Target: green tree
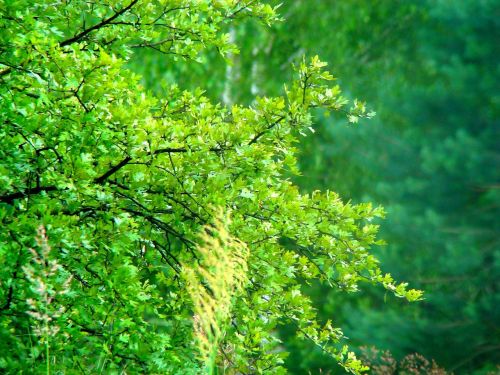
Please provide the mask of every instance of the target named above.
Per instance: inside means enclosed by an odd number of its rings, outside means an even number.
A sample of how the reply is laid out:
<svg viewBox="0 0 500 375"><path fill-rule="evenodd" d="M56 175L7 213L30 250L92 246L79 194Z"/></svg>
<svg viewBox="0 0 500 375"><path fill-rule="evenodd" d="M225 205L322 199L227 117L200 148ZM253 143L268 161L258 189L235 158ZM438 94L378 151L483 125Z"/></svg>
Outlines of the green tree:
<svg viewBox="0 0 500 375"><path fill-rule="evenodd" d="M395 97L387 103L387 110L398 111L398 118L380 113L380 120L395 123L397 127L384 126L385 134L394 134L384 148L375 146L370 154L376 165L372 169L378 182L369 198L383 204L387 208L389 219L383 233L389 244L388 251L381 258L400 277L409 277L427 291L425 303L416 309L411 308L402 314L393 307L376 306L372 321L385 321L388 315L394 316L394 327L400 326L398 337L390 334L379 338L383 346L396 353L397 337L405 341L406 352L417 351L456 372L469 374L476 370L500 363L499 309L500 294L496 285L500 273L498 232L500 216L498 126L499 105L496 84L500 78L497 61L500 27L496 15L499 9L498 1L444 1L423 3L426 15L415 43L422 65L418 74L404 75L405 89L396 90L402 100ZM357 336L362 342L367 336L365 332ZM382 128L378 139L383 139Z"/></svg>
<svg viewBox="0 0 500 375"><path fill-rule="evenodd" d="M405 289L406 284L395 285L390 275L383 275L370 249L376 241L377 226L369 222L382 211L367 204L343 203L334 192L302 194L287 176L297 171L295 152L300 135L312 131L311 108L346 112L351 121L370 116L361 102L354 102L350 109L344 109L347 102L318 57L296 65L296 80L285 88L283 96L257 98L251 107L214 105L199 88L188 92L171 85L160 94L148 93L125 63L137 49L151 49L168 56L170 64L179 64L179 59L197 59L204 47L212 47L224 56L236 51L224 30L239 19L252 17L269 24L276 19L273 7L254 1L213 0L60 2L23 0L0 2L0 221L0 260L4 266L0 272L0 368L7 373L52 371L83 372L211 373L218 367L241 373L283 373L284 352L275 331L280 324L294 324L297 336L312 342L354 374L364 368L346 348L335 346L344 338L341 330L317 319L311 300L301 292L302 282L318 280L340 290L353 291L365 279L410 300L420 299L420 292Z"/></svg>

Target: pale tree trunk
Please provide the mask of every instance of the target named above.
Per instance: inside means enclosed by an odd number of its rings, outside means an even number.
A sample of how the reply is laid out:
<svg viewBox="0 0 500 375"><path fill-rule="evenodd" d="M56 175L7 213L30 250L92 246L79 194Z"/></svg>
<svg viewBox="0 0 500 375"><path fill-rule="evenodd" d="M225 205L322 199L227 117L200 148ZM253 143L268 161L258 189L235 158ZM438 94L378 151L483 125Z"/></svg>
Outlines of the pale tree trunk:
<svg viewBox="0 0 500 375"><path fill-rule="evenodd" d="M224 85L224 90L222 96L222 101L226 106L230 106L234 103L234 99L232 93L232 89L237 78L238 74L237 57L234 53L230 52L227 57L229 61L226 64L225 80ZM235 43L236 39L236 31L233 25L229 28L229 39L230 43Z"/></svg>

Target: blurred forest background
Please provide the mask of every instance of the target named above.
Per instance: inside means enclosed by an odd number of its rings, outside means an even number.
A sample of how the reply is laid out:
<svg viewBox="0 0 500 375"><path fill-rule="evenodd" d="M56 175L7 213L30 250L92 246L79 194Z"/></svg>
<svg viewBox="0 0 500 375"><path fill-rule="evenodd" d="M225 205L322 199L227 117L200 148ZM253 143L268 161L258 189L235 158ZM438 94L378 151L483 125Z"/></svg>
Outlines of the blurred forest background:
<svg viewBox="0 0 500 375"><path fill-rule="evenodd" d="M144 86L162 96L166 84L176 81L183 88L208 87L207 95L217 102L251 104L255 96L278 94L290 79L292 64L307 56L319 55L330 67L349 96L363 100L377 113L375 119L352 125L339 118L323 113L316 113L315 134L308 135L300 145L302 176L295 181L306 191L329 189L354 202L370 201L385 207L388 216L381 223L381 236L388 244L376 250L384 269L400 280L407 280L414 287L426 290L425 301L410 305L366 285L366 293L346 296L321 285L304 286L320 308L321 317L343 327L353 349L368 346L390 351L396 360L417 352L455 374L483 374L500 371L497 366L500 362L500 155L500 91L500 0L270 0L272 6L284 2L278 11L286 21L268 28L253 21L243 22L227 31L242 52L224 60L214 51L208 51L197 60L175 61L151 49L136 55L128 65L143 77ZM284 326L279 334L290 353L286 364L295 374L341 372L321 351L291 338L291 331Z"/></svg>

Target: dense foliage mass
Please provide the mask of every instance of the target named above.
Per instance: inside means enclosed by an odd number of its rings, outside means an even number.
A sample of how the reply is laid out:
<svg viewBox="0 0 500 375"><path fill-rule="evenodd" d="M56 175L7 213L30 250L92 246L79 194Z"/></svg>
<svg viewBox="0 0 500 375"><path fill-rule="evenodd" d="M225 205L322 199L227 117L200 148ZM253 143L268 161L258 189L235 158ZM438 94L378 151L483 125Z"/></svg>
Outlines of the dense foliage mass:
<svg viewBox="0 0 500 375"><path fill-rule="evenodd" d="M378 227L369 222L382 213L368 204L345 204L331 191L302 194L287 176L297 172L295 153L299 136L313 131L310 110L319 107L347 114L350 121L371 116L360 101L345 110L346 102L317 57L296 65L296 80L277 98L257 98L251 107L219 105L205 98L201 90L184 91L172 85L156 96L145 91L124 63L136 51L144 48L161 52L174 66L179 58L194 59L206 47L216 48L223 55L236 51L224 29L241 18L253 17L268 24L276 18L273 8L255 1L218 0L126 1L0 1L0 262L0 371L10 373L60 370L64 372L195 373L223 368L236 373L283 373L283 351L275 331L279 324L293 324L297 336L314 343L353 373L364 367L347 349L333 345L343 339L342 331L328 322L319 321L309 299L301 291L302 283L317 280L339 290L354 291L362 280L380 284L397 295L415 301L421 292L405 289L405 284L395 285L390 275L382 274L370 250Z"/></svg>

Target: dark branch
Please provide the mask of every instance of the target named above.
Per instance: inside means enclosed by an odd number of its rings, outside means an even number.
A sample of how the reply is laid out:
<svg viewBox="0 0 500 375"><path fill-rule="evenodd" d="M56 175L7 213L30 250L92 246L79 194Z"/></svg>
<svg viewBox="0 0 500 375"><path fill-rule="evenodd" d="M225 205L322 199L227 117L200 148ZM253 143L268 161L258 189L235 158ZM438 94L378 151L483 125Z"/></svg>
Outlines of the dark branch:
<svg viewBox="0 0 500 375"><path fill-rule="evenodd" d="M127 6L123 8L110 17L101 21L97 24L85 30L71 38L60 42L60 46L63 47L71 44L76 42L80 40L93 31L101 28L109 24L117 18L132 8L139 0L132 0L132 2Z"/></svg>
<svg viewBox="0 0 500 375"><path fill-rule="evenodd" d="M94 182L98 184L102 184L109 177L115 173L120 169L130 162L133 159L129 156L128 156L119 163L110 169L105 173L101 176L95 179Z"/></svg>
<svg viewBox="0 0 500 375"><path fill-rule="evenodd" d="M163 148L161 149L155 150L153 154L156 155L166 153L185 153L189 150L186 148Z"/></svg>
<svg viewBox="0 0 500 375"><path fill-rule="evenodd" d="M248 145L251 145L255 143L265 134L270 130L280 123L285 117L286 116L280 116L278 119L256 135L249 141Z"/></svg>
<svg viewBox="0 0 500 375"><path fill-rule="evenodd" d="M15 235L11 232L10 231L11 236L14 241L15 242L19 244L19 250L16 262L12 276L12 280L9 287L7 294L6 300L3 306L0 307L0 312L5 311L10 309L13 300L14 290L14 284L15 286L18 278L18 272L20 268L21 262L21 256L23 247L21 243L16 239Z"/></svg>
<svg viewBox="0 0 500 375"><path fill-rule="evenodd" d="M190 150L187 148L181 147L183 148L165 148L159 149L153 152L154 155L162 154L167 153L186 153ZM222 152L230 149L227 147L212 147L207 151L214 152ZM200 151L204 151L199 149L197 150L192 150L193 152Z"/></svg>
<svg viewBox="0 0 500 375"><path fill-rule="evenodd" d="M40 193L45 191L46 192L58 190L56 186L39 186L41 187L37 187L20 192L9 194L2 196L0 196L0 202L2 202L10 204L16 199L22 198L28 196Z"/></svg>

